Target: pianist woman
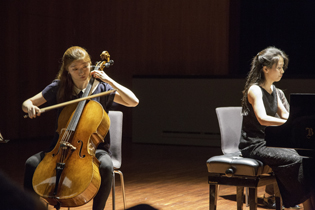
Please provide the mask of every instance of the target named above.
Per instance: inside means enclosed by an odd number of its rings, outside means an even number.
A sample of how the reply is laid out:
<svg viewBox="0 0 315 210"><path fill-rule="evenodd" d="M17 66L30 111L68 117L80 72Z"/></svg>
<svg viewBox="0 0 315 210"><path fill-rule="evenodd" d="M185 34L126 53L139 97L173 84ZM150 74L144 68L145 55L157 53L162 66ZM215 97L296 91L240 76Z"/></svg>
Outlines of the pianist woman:
<svg viewBox="0 0 315 210"><path fill-rule="evenodd" d="M239 146L243 156L257 159L270 166L277 177L277 182L282 198L284 207L287 209L303 202L304 210L315 210L314 200L311 194L310 185L304 175L302 164L302 159L295 150L280 148L272 148L266 147L265 136L264 131L266 126L276 126L284 124L288 118L289 114L285 108L278 95L274 83L280 81L284 72L288 66L288 56L282 51L274 47L268 47L257 54L253 59L251 65L251 69L248 75L244 90L243 89L242 107L243 119L242 132Z"/></svg>

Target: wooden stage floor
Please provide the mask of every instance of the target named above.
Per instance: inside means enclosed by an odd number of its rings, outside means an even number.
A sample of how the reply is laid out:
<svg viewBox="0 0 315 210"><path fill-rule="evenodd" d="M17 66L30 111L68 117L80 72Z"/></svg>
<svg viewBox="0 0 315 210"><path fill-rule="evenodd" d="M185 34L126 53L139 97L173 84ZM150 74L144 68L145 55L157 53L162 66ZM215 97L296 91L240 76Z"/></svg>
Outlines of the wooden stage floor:
<svg viewBox="0 0 315 210"><path fill-rule="evenodd" d="M126 205L127 209L143 209L148 210L152 209L167 210L205 210L209 209L209 186L207 182L207 175L206 160L212 156L221 154L220 148L179 146L132 144L129 148L124 148L124 156L121 170L124 174L126 195ZM228 186L221 186L219 192L218 205L217 210L231 210L236 209L236 188ZM116 209L123 209L122 197L119 176L116 174ZM258 210L268 209L263 206L262 197L264 193L263 187L258 191L259 201ZM78 210L90 210L92 205L92 201L84 206L75 208ZM112 209L111 194L104 210ZM244 203L244 210L249 209Z"/></svg>
<svg viewBox="0 0 315 210"><path fill-rule="evenodd" d="M220 148L210 147L184 146L162 145L136 144L123 145L123 157L121 170L124 174L126 195L126 209L143 209L148 210L152 209L167 210L205 210L209 209L209 186L207 182L207 175L206 160L212 156L221 154ZM217 210L231 210L236 209L236 188L228 186L221 186L219 193ZM17 159L18 165L9 167L1 162L1 168L6 173L16 182L22 186L23 174L23 165L26 158L36 152L34 151L27 151L34 153L29 154L24 154L19 157L21 160ZM116 175L116 209L121 210L123 206L119 176L120 175ZM258 210L269 209L262 205L262 197L264 193L263 187L258 190ZM77 210L92 210L92 201L82 207L70 208ZM111 194L104 210L112 209ZM244 209L250 209L244 205ZM48 209L54 209L51 205ZM7 147L15 147L11 146L8 143ZM0 145L3 149L4 144ZM60 208L63 210L68 208ZM17 169L20 172L16 173Z"/></svg>

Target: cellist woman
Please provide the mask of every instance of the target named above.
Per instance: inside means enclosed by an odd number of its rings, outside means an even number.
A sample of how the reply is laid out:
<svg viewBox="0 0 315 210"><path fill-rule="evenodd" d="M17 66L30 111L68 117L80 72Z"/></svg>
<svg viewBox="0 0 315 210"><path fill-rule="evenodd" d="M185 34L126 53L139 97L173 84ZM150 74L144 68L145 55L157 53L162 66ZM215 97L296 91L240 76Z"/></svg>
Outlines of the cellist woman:
<svg viewBox="0 0 315 210"><path fill-rule="evenodd" d="M116 91L108 95L104 96L103 105L106 112L108 111L113 102L129 107L134 107L138 105L139 101L133 92L127 88L121 85L111 78L103 71L95 70L91 72L91 60L87 51L81 47L77 46L73 46L66 50L62 58L62 64L56 79L39 93L23 102L22 106L22 110L28 114L29 118L35 118L41 115L41 112L39 106L45 103L52 105L78 98L84 91L88 84L91 77L96 79L92 88L92 94L95 94L115 89ZM105 206L108 197L110 193L112 180L113 166L109 150L110 141L108 135L104 138L104 143L99 144L96 151L95 156L100 162L99 170L101 177L101 185L96 195L93 200L93 210L103 210ZM42 151L28 158L25 164L24 185L24 189L34 192L32 184L32 178L36 168L45 156L45 153L52 150L58 141L59 134L55 132L52 142L46 151ZM61 109L58 109L57 114L57 120L61 110ZM100 97L92 99L100 102Z"/></svg>

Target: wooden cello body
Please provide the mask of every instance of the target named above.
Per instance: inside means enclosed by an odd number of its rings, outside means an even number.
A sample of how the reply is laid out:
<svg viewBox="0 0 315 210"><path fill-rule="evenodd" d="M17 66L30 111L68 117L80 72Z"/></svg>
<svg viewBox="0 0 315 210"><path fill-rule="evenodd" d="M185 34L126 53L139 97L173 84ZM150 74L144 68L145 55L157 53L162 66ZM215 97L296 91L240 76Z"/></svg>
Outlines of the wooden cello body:
<svg viewBox="0 0 315 210"><path fill-rule="evenodd" d="M89 101L83 110L81 118L77 126L76 132L70 134L67 130L62 128L67 128L77 104L70 105L64 108L58 121L58 128L60 136L58 142L53 150L46 154L44 158L38 166L33 177L33 186L36 193L46 200L50 204L55 206L68 207L80 206L90 201L97 194L101 181L99 170L99 162L94 154L98 144L102 142L108 131L110 123L109 117L98 102L93 101ZM56 168L60 162L64 163L64 167L60 175L59 182ZM71 140L65 143L63 139L65 135L70 137Z"/></svg>
<svg viewBox="0 0 315 210"><path fill-rule="evenodd" d="M57 132L59 133L59 138L57 143L53 150L45 154L44 158L37 167L33 176L33 187L36 193L57 209L61 207L75 207L85 204L91 200L97 193L101 183L101 179L99 171L99 162L95 156L95 152L97 147L104 139L108 132L110 124L110 120L107 114L99 103L93 100L89 101L83 100L78 103L75 103L65 106L59 116ZM87 97L90 92L94 82L94 78L91 78L89 83L82 97L83 98ZM97 69L106 62L98 62ZM101 55L105 52L109 62L109 54L105 50Z"/></svg>

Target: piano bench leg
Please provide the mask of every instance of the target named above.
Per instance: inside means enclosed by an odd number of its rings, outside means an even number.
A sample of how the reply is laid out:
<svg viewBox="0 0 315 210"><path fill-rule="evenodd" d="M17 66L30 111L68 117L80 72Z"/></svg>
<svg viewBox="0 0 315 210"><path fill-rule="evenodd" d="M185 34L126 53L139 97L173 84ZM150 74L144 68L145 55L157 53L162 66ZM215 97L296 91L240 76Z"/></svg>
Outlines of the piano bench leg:
<svg viewBox="0 0 315 210"><path fill-rule="evenodd" d="M257 210L257 188L249 188L249 204L250 210Z"/></svg>
<svg viewBox="0 0 315 210"><path fill-rule="evenodd" d="M218 188L218 184L216 184L210 183L209 188L209 210L216 210L217 204L217 200Z"/></svg>
<svg viewBox="0 0 315 210"><path fill-rule="evenodd" d="M278 187L278 184L276 183L272 184L274 185L274 192L276 204L276 210L282 210L282 204L283 206L282 201L280 191Z"/></svg>
<svg viewBox="0 0 315 210"><path fill-rule="evenodd" d="M237 210L243 210L243 206L244 192L244 187L240 186L236 187L237 189Z"/></svg>

